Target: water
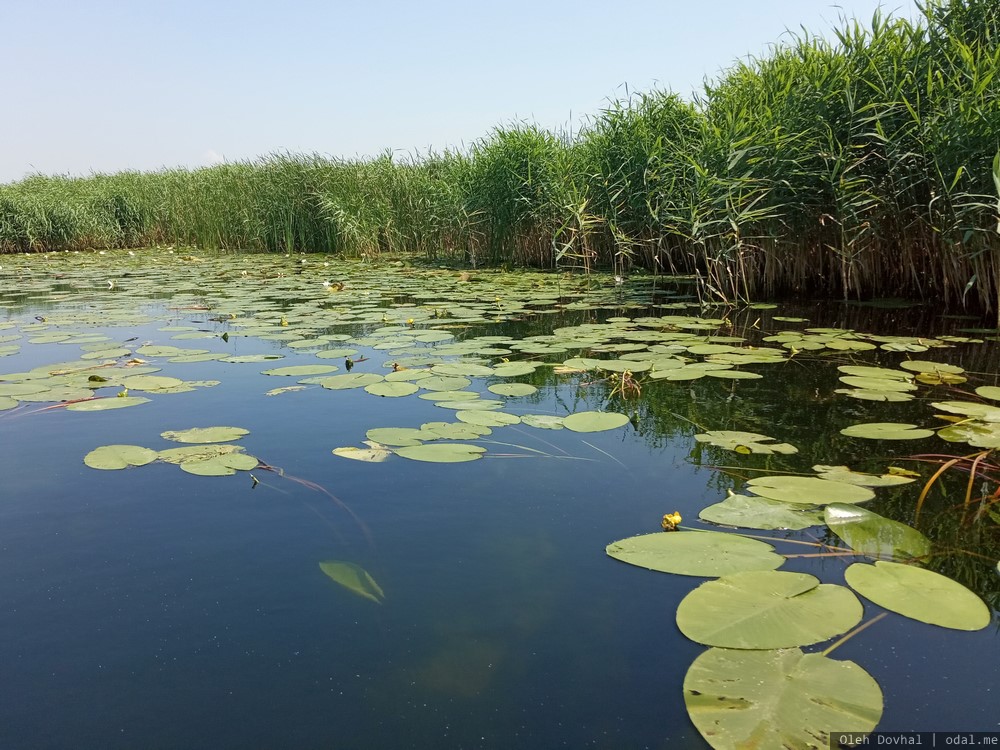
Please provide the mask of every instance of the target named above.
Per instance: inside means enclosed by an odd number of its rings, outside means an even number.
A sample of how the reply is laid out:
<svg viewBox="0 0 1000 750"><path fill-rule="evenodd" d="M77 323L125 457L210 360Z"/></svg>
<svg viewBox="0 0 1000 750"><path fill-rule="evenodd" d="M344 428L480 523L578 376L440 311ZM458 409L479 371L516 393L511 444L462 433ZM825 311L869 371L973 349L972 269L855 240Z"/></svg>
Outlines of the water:
<svg viewBox="0 0 1000 750"><path fill-rule="evenodd" d="M381 399L357 390L310 389L266 398L263 392L298 380L260 375L268 367L321 361L280 341L218 336L241 328L212 320L214 289L201 289L212 310L168 310L173 303L141 304L142 286L108 308L87 288L56 305L7 296L8 334L57 321L62 309L140 310L145 317L118 326L57 324L60 330L99 331L111 337L236 353L281 352L286 359L262 364L156 362L165 374L189 380L219 379L220 385L177 394L151 394L148 405L85 414L33 403L0 414L0 660L5 688L0 708L0 747L7 748L372 748L707 747L687 718L680 687L689 664L705 648L683 638L673 622L678 603L702 580L651 572L610 560L603 548L613 540L657 530L662 514L678 510L695 527L699 509L722 499L735 481L707 467L725 458L733 465L807 470L814 463L859 465L872 457L872 444L839 436L839 428L855 421L901 420L899 406L835 397L836 365L805 358L760 381L646 382L638 403L622 402L592 375L558 376L548 371L517 379L541 386L538 396L510 402L513 413L550 413L619 407L635 415L636 425L593 435L516 426L495 429L484 461L433 465L400 459L372 465L334 457L332 448L359 444L370 426L410 426L454 415L419 398ZM854 660L876 677L887 699L879 730L999 730L1000 673L991 667L1000 655L996 628L961 634L892 615L838 648L835 657ZM218 424L250 429L241 445L284 475L262 469L221 478L193 476L160 462L123 471L93 471L81 459L98 445L116 443L169 448L160 431ZM694 445L690 420L715 430L753 427L800 446L795 458L744 457ZM533 334L583 321L649 314L614 298L602 308L457 328L457 336ZM386 592L381 604L354 595L325 576L317 565L323 560L347 560L365 568ZM21 351L0 360L0 374L79 357L78 346L21 340ZM916 354L995 372L995 343ZM917 489L883 490L868 508L909 521ZM840 583L847 560L795 559L784 566ZM999 579L980 566L967 582L996 606ZM385 373L386 352L360 346L356 371ZM212 339L175 340L164 325L191 326L213 332ZM977 550L997 552L997 524L977 526ZM879 442L883 464L915 451L909 444ZM965 322L936 319L917 322L929 333L953 332ZM358 321L337 329L357 336L381 323ZM754 319L774 312L748 311L738 332L755 333ZM99 278L101 271L70 266L71 278ZM295 299L277 305L295 330ZM916 317L895 312L897 331ZM873 323L892 325L873 311L860 311ZM239 268L275 259L238 259ZM942 537L959 525L942 522ZM882 610L867 602L867 617Z"/></svg>

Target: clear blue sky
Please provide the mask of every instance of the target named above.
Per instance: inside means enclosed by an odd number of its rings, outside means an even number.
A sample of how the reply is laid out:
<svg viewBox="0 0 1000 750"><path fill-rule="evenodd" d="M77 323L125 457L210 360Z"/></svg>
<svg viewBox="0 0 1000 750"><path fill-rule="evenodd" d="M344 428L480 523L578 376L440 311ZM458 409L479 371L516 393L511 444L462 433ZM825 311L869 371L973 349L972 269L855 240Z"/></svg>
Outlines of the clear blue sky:
<svg viewBox="0 0 1000 750"><path fill-rule="evenodd" d="M349 157L375 154L387 148L407 152L466 145L507 121L529 120L550 128L575 126L626 90L670 89L686 96L742 56L763 54L790 29L804 28L826 36L842 14L869 20L879 0L616 0L540 0L384 2L211 0L1 0L0 11L3 112L0 118L0 183L34 172L68 174L211 164L216 161L245 159L277 151L314 152ZM914 15L913 0L890 0L882 6L892 14Z"/></svg>

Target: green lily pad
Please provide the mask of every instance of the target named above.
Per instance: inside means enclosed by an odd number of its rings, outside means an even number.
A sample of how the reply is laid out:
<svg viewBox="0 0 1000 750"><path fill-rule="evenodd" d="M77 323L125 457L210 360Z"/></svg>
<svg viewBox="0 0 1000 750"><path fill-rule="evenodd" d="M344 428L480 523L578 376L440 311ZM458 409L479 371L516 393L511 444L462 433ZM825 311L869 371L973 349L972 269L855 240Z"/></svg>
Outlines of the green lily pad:
<svg viewBox="0 0 1000 750"><path fill-rule="evenodd" d="M255 457L239 452L229 453L201 459L191 459L180 462L179 466L185 472L201 476L225 476L232 475L239 471L249 471L259 466L259 460Z"/></svg>
<svg viewBox="0 0 1000 750"><path fill-rule="evenodd" d="M176 442L187 443L219 443L237 440L250 433L247 429L226 426L218 427L194 428L180 431L166 431L161 433L162 438Z"/></svg>
<svg viewBox="0 0 1000 750"><path fill-rule="evenodd" d="M909 393L895 391L881 390L870 390L854 388L852 389L836 389L835 393L842 394L852 398L869 401L892 402L902 402L914 400L914 396Z"/></svg>
<svg viewBox="0 0 1000 750"><path fill-rule="evenodd" d="M185 385L184 381L173 377L150 375L136 375L121 379L121 385L130 390L150 392L163 391L168 391Z"/></svg>
<svg viewBox="0 0 1000 750"><path fill-rule="evenodd" d="M332 453L338 456L364 462L382 462L388 459L392 453L388 448L373 441L364 441L370 447L366 448L360 448L352 446L341 447L333 449Z"/></svg>
<svg viewBox="0 0 1000 750"><path fill-rule="evenodd" d="M423 423L420 429L421 433L427 433L427 440L437 440L441 439L455 441L474 440L488 435L493 432L489 426L459 422L438 422ZM471 412L475 414L492 414L489 412Z"/></svg>
<svg viewBox="0 0 1000 750"><path fill-rule="evenodd" d="M877 475L854 471L845 466L816 465L811 468L818 473L819 478L867 487L874 487L895 486L914 482L914 477L896 473L889 473L881 475Z"/></svg>
<svg viewBox="0 0 1000 750"><path fill-rule="evenodd" d="M906 370L918 373L940 373L958 375L965 372L964 368L954 365L930 361L912 360L900 362L900 367Z"/></svg>
<svg viewBox="0 0 1000 750"><path fill-rule="evenodd" d="M309 376L326 374L337 371L340 368L330 365L298 365L294 366L286 366L264 370L261 374L272 376Z"/></svg>
<svg viewBox="0 0 1000 750"><path fill-rule="evenodd" d="M629 417L623 414L611 412L585 411L565 416L562 423L565 428L575 432L597 432L615 429L629 423Z"/></svg>
<svg viewBox="0 0 1000 750"><path fill-rule="evenodd" d="M860 486L813 477L783 476L765 476L748 480L747 489L756 495L783 502L813 505L823 505L836 502L843 503L860 503L873 499L874 493L870 489Z"/></svg>
<svg viewBox="0 0 1000 750"><path fill-rule="evenodd" d="M371 428L366 433L366 437L370 440L382 445L391 446L420 446L427 437L419 428L405 428L389 427L387 428Z"/></svg>
<svg viewBox="0 0 1000 750"><path fill-rule="evenodd" d="M396 454L412 460L437 463L454 463L472 461L481 458L486 449L480 446L458 443L433 443L399 448L395 450Z"/></svg>
<svg viewBox="0 0 1000 750"><path fill-rule="evenodd" d="M362 388L384 381L384 376L373 373L346 373L346 374L323 377L315 381L321 385L326 389L334 390Z"/></svg>
<svg viewBox="0 0 1000 750"><path fill-rule="evenodd" d="M959 401L947 401L943 402L933 402L932 406L944 412L958 414L991 423L1000 422L1000 407L980 403Z"/></svg>
<svg viewBox="0 0 1000 750"><path fill-rule="evenodd" d="M159 460L173 464L178 464L188 461L205 460L227 454L242 452L243 447L231 444L210 444L192 445L169 449L165 449L158 452Z"/></svg>
<svg viewBox="0 0 1000 750"><path fill-rule="evenodd" d="M726 500L704 508L699 514L700 518L710 523L754 529L769 530L784 529L797 530L823 524L823 514L812 506L799 506L762 497L731 494Z"/></svg>
<svg viewBox="0 0 1000 750"><path fill-rule="evenodd" d="M980 386L975 389L975 393L981 397L996 401L1000 401L1000 387L994 386Z"/></svg>
<svg viewBox="0 0 1000 750"><path fill-rule="evenodd" d="M950 578L916 566L878 560L873 564L855 563L845 570L845 579L854 590L884 608L922 622L954 629L974 631L987 627L991 619L990 609L975 593Z"/></svg>
<svg viewBox="0 0 1000 750"><path fill-rule="evenodd" d="M937 434L941 438L949 442L964 442L974 447L987 448L1000 448L1000 423L965 422L940 429Z"/></svg>
<svg viewBox="0 0 1000 750"><path fill-rule="evenodd" d="M124 396L122 397L116 397L102 398L86 401L71 403L65 407L69 411L93 412L110 410L134 406L150 402L148 398L136 396Z"/></svg>
<svg viewBox="0 0 1000 750"><path fill-rule="evenodd" d="M915 425L903 423L862 423L845 428L840 431L845 436L869 439L892 440L910 440L926 438L934 434L933 430L919 428Z"/></svg>
<svg viewBox="0 0 1000 750"><path fill-rule="evenodd" d="M756 433L724 430L718 430L694 435L696 441L706 443L742 454L793 454L798 452L794 446L786 443L773 443L775 438Z"/></svg>
<svg viewBox="0 0 1000 750"><path fill-rule="evenodd" d="M712 577L747 570L773 570L786 561L784 557L774 552L774 548L769 544L735 534L711 531L680 531L668 533L664 532L641 535L617 541L607 546L606 551L609 556L632 565L662 572L693 576Z"/></svg>
<svg viewBox="0 0 1000 750"><path fill-rule="evenodd" d="M150 463L158 458L158 452L141 446L117 444L99 447L89 452L84 458L84 463L88 466L95 469L110 470L124 469L130 466L141 466Z"/></svg>
<svg viewBox="0 0 1000 750"><path fill-rule="evenodd" d="M521 421L520 417L503 412L498 411L478 410L460 410L455 413L455 417L461 422L488 427L500 427L519 423Z"/></svg>
<svg viewBox="0 0 1000 750"><path fill-rule="evenodd" d="M383 590L369 573L363 568L354 563L336 560L331 560L318 563L322 572L339 585L357 595L380 604L385 598Z"/></svg>
<svg viewBox="0 0 1000 750"><path fill-rule="evenodd" d="M521 423L533 427L541 429L551 429L556 430L563 429L563 418L552 415L529 414L525 415L521 415Z"/></svg>
<svg viewBox="0 0 1000 750"><path fill-rule="evenodd" d="M519 383L511 383L507 384L497 384L489 386L487 390L497 395L509 397L520 397L532 395L538 391L537 387L529 384Z"/></svg>
<svg viewBox="0 0 1000 750"><path fill-rule="evenodd" d="M13 398L6 396L0 396L0 411L3 411L14 408L18 405L18 401Z"/></svg>
<svg viewBox="0 0 1000 750"><path fill-rule="evenodd" d="M931 549L931 541L917 530L900 522L885 518L869 510L851 505L834 503L827 506L824 511L826 525L853 550L866 556L882 558L907 557L922 557L928 555Z"/></svg>
<svg viewBox="0 0 1000 750"><path fill-rule="evenodd" d="M862 604L850 590L843 586L820 583L819 579L803 573L768 570L750 570L723 576L716 580L705 582L686 596L678 607L676 617L678 627L686 637L704 645L728 648L753 649L789 648L822 642L849 630L860 622L863 614Z"/></svg>
<svg viewBox="0 0 1000 750"><path fill-rule="evenodd" d="M468 378L456 376L431 375L431 376L422 378L418 381L418 385L422 388L429 391L459 391L469 386L472 382Z"/></svg>
<svg viewBox="0 0 1000 750"><path fill-rule="evenodd" d="M688 669L683 685L685 704L692 722L707 742L717 750L732 750L736 748L830 748L830 735L835 732L868 733L877 726L883 712L883 696L877 682L855 662L835 660L818 653L804 654L799 648L760 651L711 648L701 654Z"/></svg>
<svg viewBox="0 0 1000 750"><path fill-rule="evenodd" d="M382 397L403 397L417 392L419 388L416 384L408 382L378 382L364 387L364 390L370 394Z"/></svg>

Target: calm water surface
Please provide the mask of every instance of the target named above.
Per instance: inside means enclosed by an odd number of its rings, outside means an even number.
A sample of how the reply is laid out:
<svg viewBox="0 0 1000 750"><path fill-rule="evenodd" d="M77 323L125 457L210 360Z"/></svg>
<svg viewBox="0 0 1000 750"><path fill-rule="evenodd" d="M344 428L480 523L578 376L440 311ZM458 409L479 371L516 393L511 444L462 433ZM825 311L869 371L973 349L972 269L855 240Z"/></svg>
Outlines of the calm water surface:
<svg viewBox="0 0 1000 750"><path fill-rule="evenodd" d="M230 354L283 353L279 363L156 362L163 375L222 383L182 394L149 394L150 404L87 414L31 403L0 413L0 666L4 686L0 709L0 748L707 748L687 718L680 689L684 673L703 648L682 637L673 622L677 604L701 579L653 573L609 559L603 548L613 540L657 530L661 515L678 510L693 527L700 509L723 498L736 481L707 467L720 462L765 467L771 459L699 450L689 419L712 429L753 429L799 445L800 453L772 465L802 471L815 463L838 464L943 450L942 441L914 445L844 439L838 429L858 421L903 420L900 406L833 397L840 360L805 359L759 381L648 382L637 405L618 402L589 374L560 378L548 373L513 379L541 386L537 397L510 400L512 413L553 413L604 408L636 412L635 425L593 435L516 426L495 429L486 459L464 464L429 464L395 458L375 465L332 456L333 447L359 444L370 426L413 426L454 416L428 401L318 388L264 397L266 390L296 382L259 373L267 367L321 362L280 342L251 338L174 340L165 325L191 326L218 334L229 328L201 310L169 310L166 303L148 302L146 324L85 327L114 339L205 348ZM959 634L892 615L838 649L836 657L856 661L877 679L887 698L880 730L1000 730L1000 642L995 628ZM160 431L210 425L238 425L251 431L240 444L286 476L263 470L226 477L198 477L159 462L123 471L96 471L82 464L84 454L109 442L169 448ZM912 310L891 313L835 307L788 312L810 316L810 325L845 324L857 329L898 334L917 324L939 335L970 324ZM668 312L611 306L460 329L456 337L520 333L608 318ZM367 569L386 593L381 605L352 594L325 577L317 563L332 559L351 561ZM23 342L20 351L0 359L0 375L81 356L79 346ZM0 322L15 322L15 333L74 304L21 299L9 278ZM978 382L995 384L995 341L920 354L985 372ZM867 507L907 522L920 484L884 492ZM844 559L792 560L785 567L841 582ZM361 346L356 372L385 372L386 352ZM743 311L742 331L779 330L769 311ZM996 607L1000 580L978 571L970 584ZM981 549L998 549L996 528L981 533ZM482 392L493 379L476 378L470 389ZM364 325L336 329L356 336ZM866 616L882 611L866 601Z"/></svg>

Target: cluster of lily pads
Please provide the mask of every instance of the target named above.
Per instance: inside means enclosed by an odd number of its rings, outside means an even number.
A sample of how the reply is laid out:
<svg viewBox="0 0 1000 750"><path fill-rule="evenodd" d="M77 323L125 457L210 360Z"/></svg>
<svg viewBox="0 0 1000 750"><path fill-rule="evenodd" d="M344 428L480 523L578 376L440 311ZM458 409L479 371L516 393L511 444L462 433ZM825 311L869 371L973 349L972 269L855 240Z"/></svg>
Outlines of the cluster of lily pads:
<svg viewBox="0 0 1000 750"><path fill-rule="evenodd" d="M216 426L164 432L160 436L169 441L190 444L182 447L155 450L135 445L112 444L98 447L86 454L83 462L91 468L105 470L117 470L146 465L156 461L178 465L180 469L188 473L201 476L228 476L240 471L249 471L257 467L260 462L256 457L246 454L242 446L232 445L231 441L238 440L250 432L242 428L226 426Z"/></svg>
<svg viewBox="0 0 1000 750"><path fill-rule="evenodd" d="M991 620L990 610L977 595L957 582L918 565L931 551L931 542L917 530L856 506L875 497L870 488L912 480L894 474L866 475L843 467L815 466L816 477L774 476L750 480L747 489L752 495L735 495L700 512L703 521L755 529L803 528L823 524L844 543L839 552L876 559L874 564L855 562L844 571L846 586L824 582L805 573L776 571L788 559L767 542L734 532L694 530L647 534L614 542L607 547L607 554L626 563L666 573L713 578L686 595L675 613L678 627L687 638L710 647L690 666L684 681L684 697L689 716L704 738L715 748L791 746L825 747L831 731L869 732L876 727L883 711L883 693L875 680L855 662L830 659L829 654L841 641L821 652L808 653L801 649L841 636L859 625L865 611L858 594L880 607L926 623L966 631L983 629Z"/></svg>

